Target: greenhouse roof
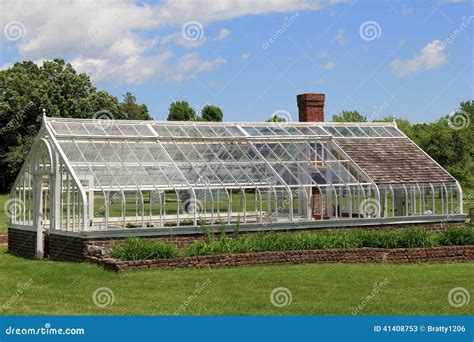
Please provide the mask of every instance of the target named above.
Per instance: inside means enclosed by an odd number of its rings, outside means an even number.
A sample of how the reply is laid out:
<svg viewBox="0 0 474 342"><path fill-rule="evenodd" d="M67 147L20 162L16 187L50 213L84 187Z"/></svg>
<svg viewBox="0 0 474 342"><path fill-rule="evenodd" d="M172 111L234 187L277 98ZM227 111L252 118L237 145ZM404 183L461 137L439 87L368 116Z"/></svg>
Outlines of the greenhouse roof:
<svg viewBox="0 0 474 342"><path fill-rule="evenodd" d="M85 189L108 190L147 189L156 190L190 188L201 188L285 187L289 188L307 186L327 187L372 185L381 183L455 181L452 177L406 137L392 122L376 123L271 123L232 123L133 121L45 118L45 127L66 163Z"/></svg>

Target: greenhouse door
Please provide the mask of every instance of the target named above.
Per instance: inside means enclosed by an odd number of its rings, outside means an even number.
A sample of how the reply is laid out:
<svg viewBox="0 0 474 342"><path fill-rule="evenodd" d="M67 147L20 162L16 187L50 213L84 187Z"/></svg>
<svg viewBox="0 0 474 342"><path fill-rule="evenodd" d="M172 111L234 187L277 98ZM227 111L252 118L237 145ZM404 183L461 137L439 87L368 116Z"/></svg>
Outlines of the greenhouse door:
<svg viewBox="0 0 474 342"><path fill-rule="evenodd" d="M34 213L34 225L36 232L36 257L41 260L45 255L45 241L44 234L45 230L51 221L50 212L51 205L50 204L50 191L49 187L50 183L49 181L50 175L35 174L33 179L34 195L34 206L35 204Z"/></svg>

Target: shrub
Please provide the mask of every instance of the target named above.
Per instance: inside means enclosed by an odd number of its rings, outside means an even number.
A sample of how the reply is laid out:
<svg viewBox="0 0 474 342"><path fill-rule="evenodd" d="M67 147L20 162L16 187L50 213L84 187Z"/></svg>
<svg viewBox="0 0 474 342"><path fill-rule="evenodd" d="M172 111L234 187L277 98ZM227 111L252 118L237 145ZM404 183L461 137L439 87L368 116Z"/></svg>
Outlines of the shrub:
<svg viewBox="0 0 474 342"><path fill-rule="evenodd" d="M160 242L152 242L137 238L129 237L123 244L113 247L110 254L112 257L123 260L138 260L161 259L167 259L177 257L179 254L177 247L173 245Z"/></svg>
<svg viewBox="0 0 474 342"><path fill-rule="evenodd" d="M470 227L452 227L440 233L439 240L439 245L474 245L474 229Z"/></svg>

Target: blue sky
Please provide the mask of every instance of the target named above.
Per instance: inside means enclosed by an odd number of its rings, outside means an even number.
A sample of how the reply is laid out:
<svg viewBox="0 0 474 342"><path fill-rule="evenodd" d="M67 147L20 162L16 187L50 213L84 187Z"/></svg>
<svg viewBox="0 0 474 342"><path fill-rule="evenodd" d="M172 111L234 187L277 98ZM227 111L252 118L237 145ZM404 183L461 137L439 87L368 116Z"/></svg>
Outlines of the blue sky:
<svg viewBox="0 0 474 342"><path fill-rule="evenodd" d="M469 1L327 1L322 3L296 0L240 2L230 0L163 2L120 0L87 1L2 1L1 21L3 30L0 66L4 69L17 61L29 59L39 62L58 56L69 61L79 70L90 74L95 85L121 98L123 93L130 91L136 95L138 102L146 104L155 120L166 119L169 103L178 100L187 100L197 111L205 104L219 105L223 110L225 121L263 121L276 111L289 111L293 120L297 120L296 94L304 92L322 92L326 94L326 119L343 110L357 110L372 119L393 115L415 122L431 121L456 110L461 101L473 98L473 3Z"/></svg>

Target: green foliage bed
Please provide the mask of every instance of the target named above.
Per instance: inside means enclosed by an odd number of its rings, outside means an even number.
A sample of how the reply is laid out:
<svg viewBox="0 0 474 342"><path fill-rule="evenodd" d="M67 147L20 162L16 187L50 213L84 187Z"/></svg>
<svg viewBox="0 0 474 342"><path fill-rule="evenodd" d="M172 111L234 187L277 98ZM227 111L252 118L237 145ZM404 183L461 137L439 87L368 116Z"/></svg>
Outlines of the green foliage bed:
<svg viewBox="0 0 474 342"><path fill-rule="evenodd" d="M112 249L111 256L123 260L159 259L164 258L174 258L180 256L197 256L227 253L241 253L271 251L306 250L317 249L352 248L372 247L377 248L408 248L459 245L474 245L474 228L471 226L450 228L441 232L433 232L418 228L409 228L392 231L369 231L358 229L352 230L315 232L277 233L273 232L254 234L231 238L225 235L216 236L209 234L206 241L196 241L191 244L184 251L180 251L173 245L160 242L151 242L136 238L130 238L123 244Z"/></svg>

